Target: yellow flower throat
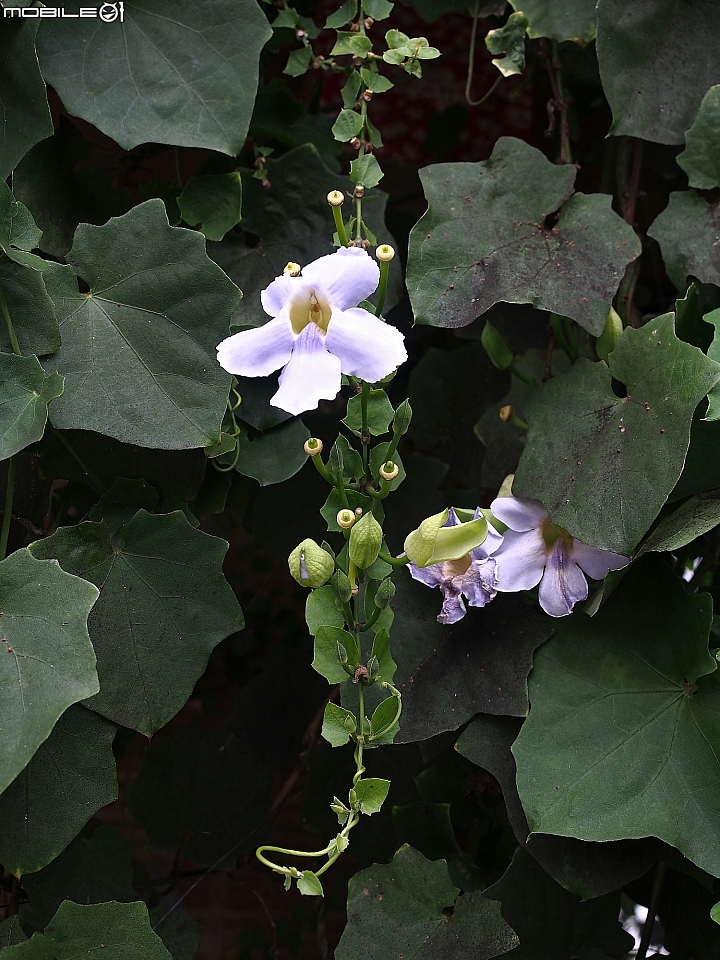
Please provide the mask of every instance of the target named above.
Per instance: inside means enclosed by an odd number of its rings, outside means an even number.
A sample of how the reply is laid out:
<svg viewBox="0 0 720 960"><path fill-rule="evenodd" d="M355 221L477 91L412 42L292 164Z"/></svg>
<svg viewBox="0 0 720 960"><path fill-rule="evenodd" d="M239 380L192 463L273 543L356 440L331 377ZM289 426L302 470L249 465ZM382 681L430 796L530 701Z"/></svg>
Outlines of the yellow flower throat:
<svg viewBox="0 0 720 960"><path fill-rule="evenodd" d="M290 308L289 314L293 332L298 336L308 324L315 323L322 333L326 333L331 316L331 308L325 303L321 303L312 291L308 299L298 299Z"/></svg>

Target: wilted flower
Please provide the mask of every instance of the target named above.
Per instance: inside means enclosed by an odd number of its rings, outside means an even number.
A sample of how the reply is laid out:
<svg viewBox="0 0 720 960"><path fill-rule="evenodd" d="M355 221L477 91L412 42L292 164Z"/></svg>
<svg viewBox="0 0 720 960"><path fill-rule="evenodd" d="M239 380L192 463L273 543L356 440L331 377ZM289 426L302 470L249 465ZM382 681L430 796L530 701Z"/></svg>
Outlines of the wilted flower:
<svg viewBox="0 0 720 960"><path fill-rule="evenodd" d="M575 603L588 597L588 585L583 571L593 579L602 580L609 572L625 566L629 561L627 557L585 545L562 528L552 523L544 507L539 501L521 499L510 496L497 498L491 505L491 513L510 528L505 532L502 544L495 553L498 569L498 592L511 592L530 589L539 583L539 602L544 611L555 618L570 614Z"/></svg>
<svg viewBox="0 0 720 960"><path fill-rule="evenodd" d="M444 598L441 611L437 618L438 622L451 625L464 617L467 612L463 596L472 607L482 607L495 597L497 590L497 579L496 560L490 556L502 545L503 539L488 523L486 539L481 545L458 559L446 560L424 567L409 563L408 568L413 578L430 587L439 586ZM461 523L453 507L448 510L448 518L444 526L455 526ZM478 507L472 519L479 519L482 515Z"/></svg>
<svg viewBox="0 0 720 960"><path fill-rule="evenodd" d="M284 275L275 279L261 294L262 307L273 318L264 325L226 338L218 345L218 362L228 372L243 376L265 376L282 367L278 390L269 402L293 414L316 408L320 399L334 399L341 387L341 372L373 383L383 379L408 358L401 332L356 305L374 292L379 280L379 266L362 248L342 248L307 265L300 276Z"/></svg>

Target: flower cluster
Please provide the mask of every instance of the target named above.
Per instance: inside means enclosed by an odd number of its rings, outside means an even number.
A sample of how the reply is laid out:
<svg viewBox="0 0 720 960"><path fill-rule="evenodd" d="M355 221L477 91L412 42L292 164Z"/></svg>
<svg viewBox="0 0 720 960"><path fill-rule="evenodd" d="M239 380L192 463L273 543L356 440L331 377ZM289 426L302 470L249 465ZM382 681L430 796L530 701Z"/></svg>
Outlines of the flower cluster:
<svg viewBox="0 0 720 960"><path fill-rule="evenodd" d="M628 558L583 544L551 521L541 502L508 496L497 498L491 505L491 514L508 528L501 537L489 523L486 542L460 559L433 564L423 568L410 562L409 569L413 577L431 587L439 586L444 598L438 622L454 623L466 614L463 596L471 606L481 607L493 599L497 592L512 592L531 589L539 584L539 603L549 616L562 617L571 613L575 603L588 597L588 584L585 574L596 580L602 580L610 571L619 569L629 562ZM446 525L451 526L461 522L452 508Z"/></svg>
<svg viewBox="0 0 720 960"><path fill-rule="evenodd" d="M381 275L377 263L360 247L344 247L307 265L300 273L295 264L260 293L262 306L272 319L261 326L232 335L221 342L217 348L219 364L229 373L250 377L265 376L283 367L278 389L270 403L295 415L316 407L321 399L333 400L341 387L341 373L373 383L382 380L407 359L403 336L399 331L357 305L375 291Z"/></svg>

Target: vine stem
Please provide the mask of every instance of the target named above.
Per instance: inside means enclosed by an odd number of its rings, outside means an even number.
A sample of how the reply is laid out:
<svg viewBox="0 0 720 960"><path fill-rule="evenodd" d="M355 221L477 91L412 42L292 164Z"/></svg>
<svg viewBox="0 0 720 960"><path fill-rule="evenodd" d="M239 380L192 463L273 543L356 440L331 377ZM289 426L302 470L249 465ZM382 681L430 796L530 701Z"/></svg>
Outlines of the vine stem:
<svg viewBox="0 0 720 960"><path fill-rule="evenodd" d="M390 262L386 260L381 260L379 265L380 269L380 276L377 297L377 304L375 310L375 315L379 317L381 316L386 296L389 272Z"/></svg>
<svg viewBox="0 0 720 960"><path fill-rule="evenodd" d="M368 402L370 390L370 384L364 381L363 382L361 393L361 439L362 449L363 475L367 478L369 477L368 470L368 449L370 438L368 427Z"/></svg>
<svg viewBox="0 0 720 960"><path fill-rule="evenodd" d="M467 76L465 88L465 96L467 103L471 106L478 106L485 102L493 93L502 79L500 74L486 93L479 100L472 100L470 96L474 71L474 63L477 32L477 27L479 16L479 0L476 0L472 15L472 23L468 63Z"/></svg>
<svg viewBox="0 0 720 960"><path fill-rule="evenodd" d="M647 916L644 924L640 943L635 960L645 960L652 935L656 915L667 867L664 861L660 860L658 862L655 874Z"/></svg>

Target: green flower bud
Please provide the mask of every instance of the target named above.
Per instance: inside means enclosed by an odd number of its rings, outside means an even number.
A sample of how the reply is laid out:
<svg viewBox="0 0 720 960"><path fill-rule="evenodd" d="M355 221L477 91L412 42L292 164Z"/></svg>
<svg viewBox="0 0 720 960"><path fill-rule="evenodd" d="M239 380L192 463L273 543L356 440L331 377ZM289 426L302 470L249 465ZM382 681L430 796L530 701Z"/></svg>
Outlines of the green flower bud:
<svg viewBox="0 0 720 960"><path fill-rule="evenodd" d="M354 716L349 715L344 718L343 723L345 729L350 735L354 734L357 727L356 721Z"/></svg>
<svg viewBox="0 0 720 960"><path fill-rule="evenodd" d="M507 346L498 330L487 320L481 335L481 341L493 365L502 370L508 369L513 364L513 354Z"/></svg>
<svg viewBox="0 0 720 960"><path fill-rule="evenodd" d="M333 477L337 477L341 474L343 467L343 458L342 453L337 443L332 446L327 465L328 469L333 476Z"/></svg>
<svg viewBox="0 0 720 960"><path fill-rule="evenodd" d="M407 399L400 404L395 413L392 427L395 434L404 435L408 431L412 416L412 410L409 402Z"/></svg>
<svg viewBox="0 0 720 960"><path fill-rule="evenodd" d="M419 528L409 534L404 543L404 549L411 562L420 567L425 567L442 561L459 559L478 547L484 542L487 536L487 523L484 517L447 527L444 525L448 518L448 509L423 521Z"/></svg>
<svg viewBox="0 0 720 960"><path fill-rule="evenodd" d="M351 529L349 540L349 556L356 567L365 569L372 565L377 558L382 545L383 533L381 526L374 517L372 512L368 511L355 523Z"/></svg>
<svg viewBox="0 0 720 960"><path fill-rule="evenodd" d="M336 656L339 662L344 665L348 662L348 656L347 651L343 644L336 640Z"/></svg>
<svg viewBox="0 0 720 960"><path fill-rule="evenodd" d="M293 550L288 559L289 570L294 579L304 587L320 587L329 580L334 570L335 566L333 558L312 539L306 539Z"/></svg>
<svg viewBox="0 0 720 960"><path fill-rule="evenodd" d="M380 666L378 658L372 655L368 661L367 666L369 677L371 682L374 681L378 674Z"/></svg>
<svg viewBox="0 0 720 960"><path fill-rule="evenodd" d="M395 586L391 579L388 577L380 583L374 598L374 603L378 608L383 609L387 607L392 600L395 594Z"/></svg>
<svg viewBox="0 0 720 960"><path fill-rule="evenodd" d="M622 319L611 305L604 329L599 337L597 337L595 346L598 358L606 362L609 354L615 347L623 331L623 326Z"/></svg>
<svg viewBox="0 0 720 960"><path fill-rule="evenodd" d="M336 598L342 603L348 602L352 594L351 584L345 573L341 570L337 570L335 574L331 577L330 583Z"/></svg>

